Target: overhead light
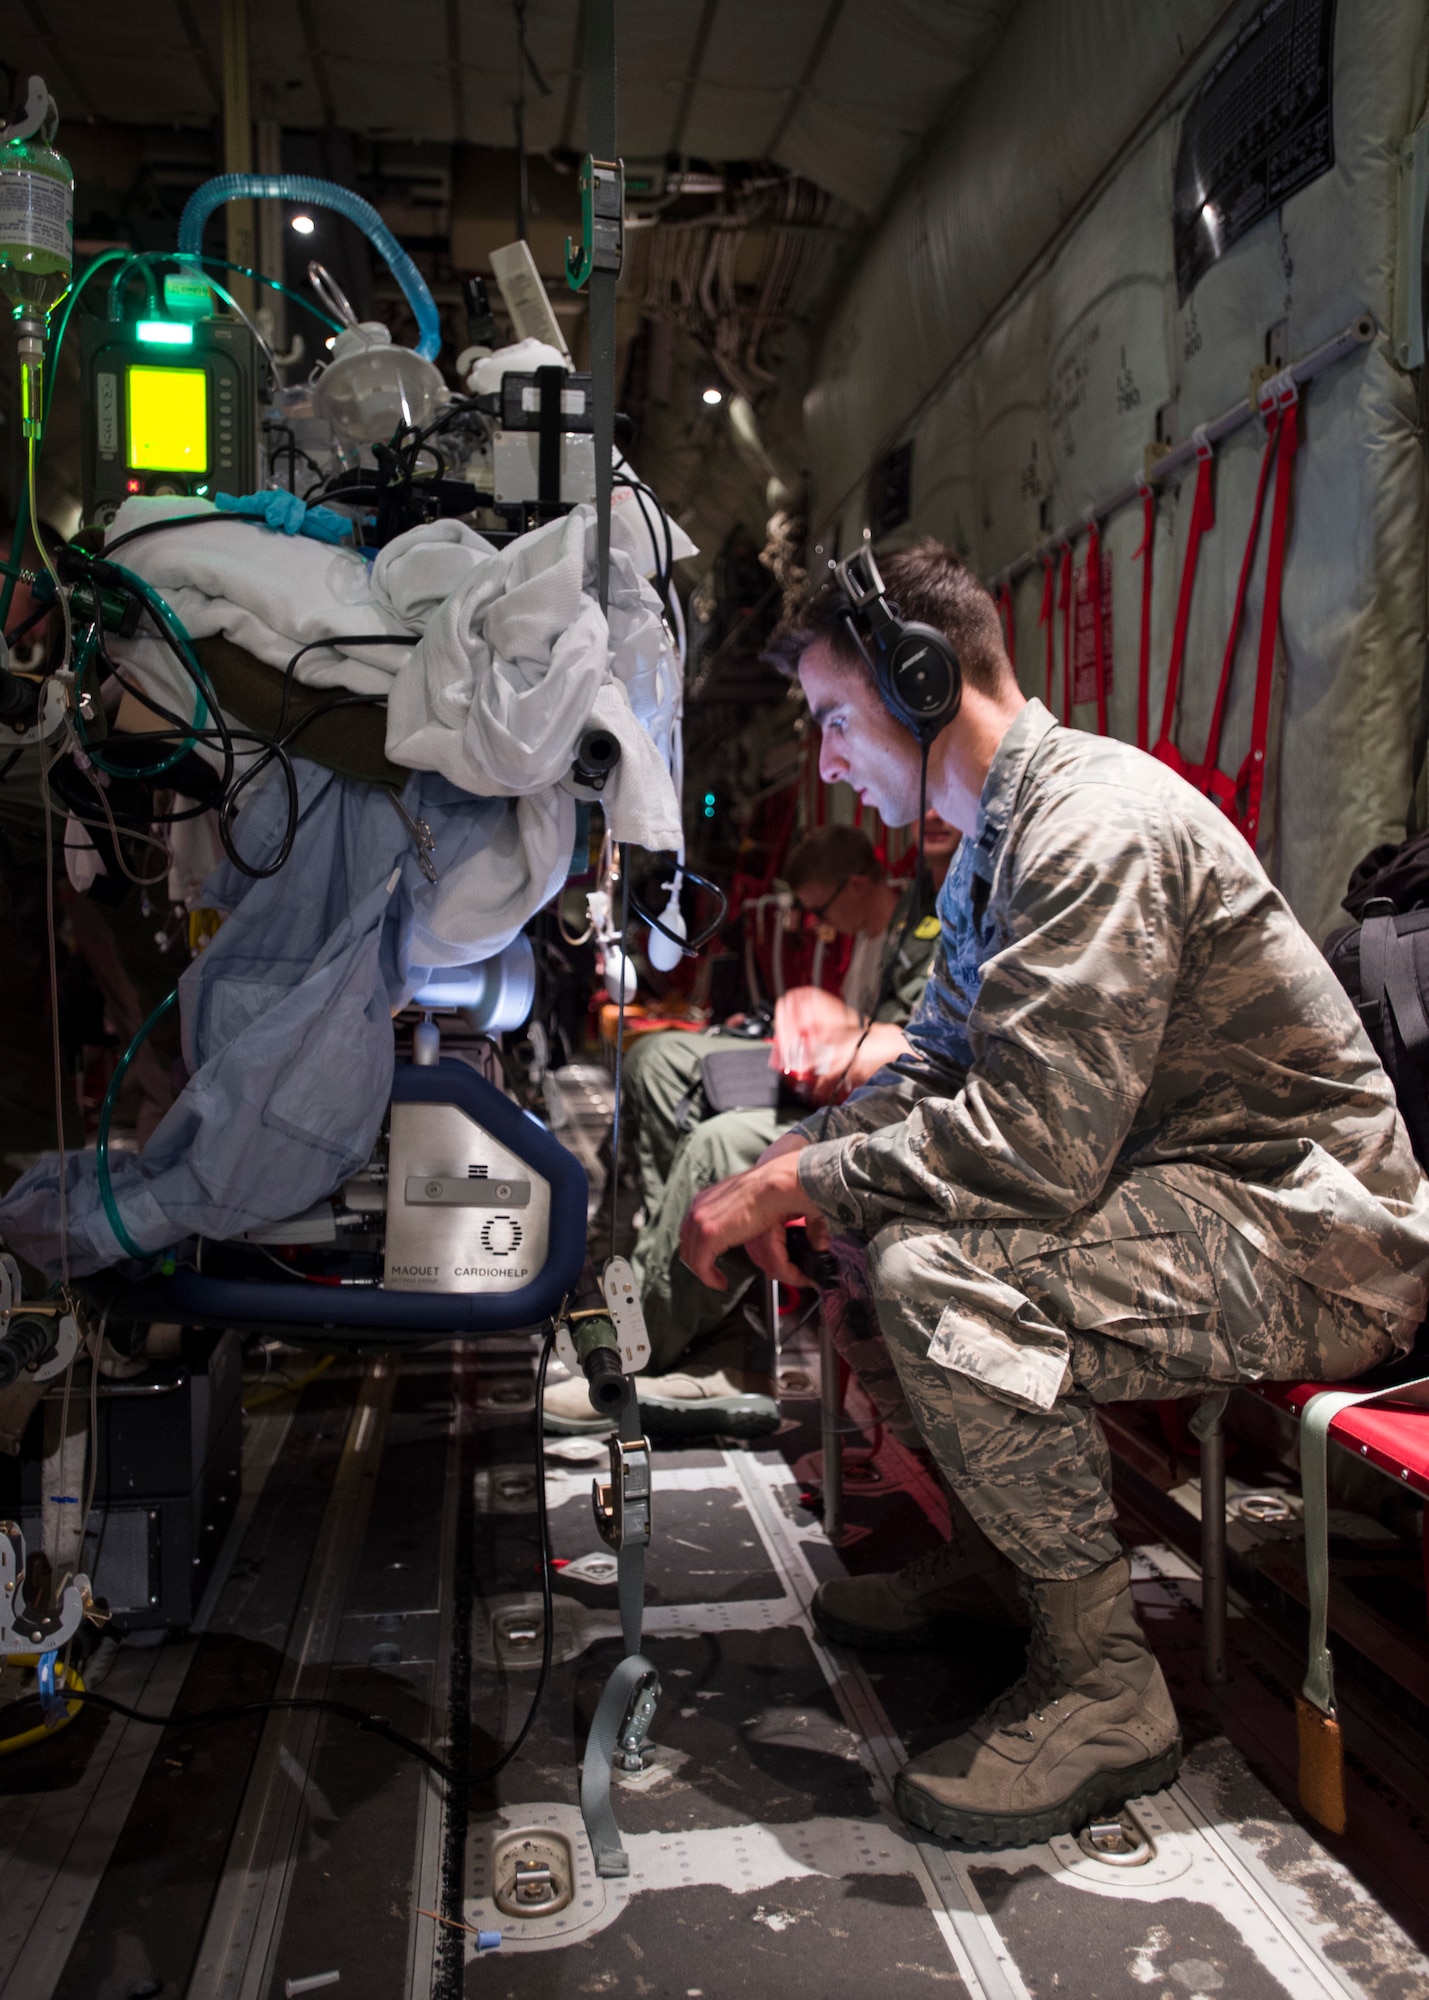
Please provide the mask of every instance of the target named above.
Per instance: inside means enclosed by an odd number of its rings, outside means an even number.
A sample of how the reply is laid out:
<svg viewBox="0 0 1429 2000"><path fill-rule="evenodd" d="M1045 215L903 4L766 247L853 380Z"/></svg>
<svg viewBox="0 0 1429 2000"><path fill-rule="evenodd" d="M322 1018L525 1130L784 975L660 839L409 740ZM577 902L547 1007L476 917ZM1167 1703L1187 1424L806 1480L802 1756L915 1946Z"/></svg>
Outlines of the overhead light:
<svg viewBox="0 0 1429 2000"><path fill-rule="evenodd" d="M309 236L313 234L316 226L313 218L305 213L298 213L291 218L291 225L295 232L303 236Z"/></svg>
<svg viewBox="0 0 1429 2000"><path fill-rule="evenodd" d="M720 405L723 400L723 392L718 388L711 386L704 389L702 399L705 405L712 407Z"/></svg>
<svg viewBox="0 0 1429 2000"><path fill-rule="evenodd" d="M193 342L193 328L191 324L172 321L140 321L136 327L138 341L148 344L178 346L191 346Z"/></svg>

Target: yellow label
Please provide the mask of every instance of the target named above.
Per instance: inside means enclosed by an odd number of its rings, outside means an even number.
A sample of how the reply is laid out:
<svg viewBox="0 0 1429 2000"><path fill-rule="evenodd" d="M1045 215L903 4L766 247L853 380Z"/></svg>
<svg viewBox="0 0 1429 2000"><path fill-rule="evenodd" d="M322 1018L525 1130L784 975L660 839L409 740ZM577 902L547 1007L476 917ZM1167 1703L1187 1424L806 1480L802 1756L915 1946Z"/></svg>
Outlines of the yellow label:
<svg viewBox="0 0 1429 2000"><path fill-rule="evenodd" d="M920 940L926 941L936 939L940 931L940 923L938 917L930 915L921 920L915 928L914 936Z"/></svg>
<svg viewBox="0 0 1429 2000"><path fill-rule="evenodd" d="M188 939L190 951L196 954L203 951L217 934L224 921L224 913L202 906L190 912L188 918Z"/></svg>

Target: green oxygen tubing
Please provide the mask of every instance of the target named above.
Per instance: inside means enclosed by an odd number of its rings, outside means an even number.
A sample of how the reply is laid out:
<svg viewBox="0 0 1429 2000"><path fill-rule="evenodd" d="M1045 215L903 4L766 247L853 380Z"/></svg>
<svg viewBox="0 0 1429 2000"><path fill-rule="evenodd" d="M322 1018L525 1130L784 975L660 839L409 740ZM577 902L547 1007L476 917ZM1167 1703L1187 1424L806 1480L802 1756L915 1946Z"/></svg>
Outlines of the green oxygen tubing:
<svg viewBox="0 0 1429 2000"><path fill-rule="evenodd" d="M109 1137L113 1113L119 1089L132 1061L147 1038L178 998L176 986L147 1018L132 1039L117 1065L106 1091L101 1109L96 1144L96 1158L98 1185L107 1220L119 1244L131 1258L144 1258L151 1254L136 1243L124 1223L115 1198L109 1164Z"/></svg>

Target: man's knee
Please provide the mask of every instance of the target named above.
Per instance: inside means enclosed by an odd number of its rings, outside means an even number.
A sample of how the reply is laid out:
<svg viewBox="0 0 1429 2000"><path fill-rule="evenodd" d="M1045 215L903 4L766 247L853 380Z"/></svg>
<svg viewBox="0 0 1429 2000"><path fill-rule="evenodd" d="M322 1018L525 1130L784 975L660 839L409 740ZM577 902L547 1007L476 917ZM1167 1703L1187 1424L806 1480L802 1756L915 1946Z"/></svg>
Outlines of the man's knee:
<svg viewBox="0 0 1429 2000"><path fill-rule="evenodd" d="M903 1222L893 1222L886 1225L865 1242L865 1256L869 1290L875 1301L908 1296L910 1283L915 1283L921 1274L917 1245L919 1238Z"/></svg>
<svg viewBox="0 0 1429 2000"><path fill-rule="evenodd" d="M704 1119L689 1132L682 1143L681 1160L691 1194L754 1166L775 1133L765 1113L735 1110Z"/></svg>

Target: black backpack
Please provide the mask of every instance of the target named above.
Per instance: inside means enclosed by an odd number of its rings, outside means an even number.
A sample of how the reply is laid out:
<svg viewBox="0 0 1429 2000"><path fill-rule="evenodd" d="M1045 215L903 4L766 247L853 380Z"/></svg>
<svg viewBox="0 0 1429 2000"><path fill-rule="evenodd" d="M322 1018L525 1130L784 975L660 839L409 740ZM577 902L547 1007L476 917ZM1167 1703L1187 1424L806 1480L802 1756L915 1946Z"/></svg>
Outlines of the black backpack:
<svg viewBox="0 0 1429 2000"><path fill-rule="evenodd" d="M1429 1166L1429 908L1396 909L1395 901L1382 894L1362 902L1360 924L1333 934L1324 946L1329 963L1355 1005L1371 1041L1394 1085L1398 1105L1419 1163Z"/></svg>

